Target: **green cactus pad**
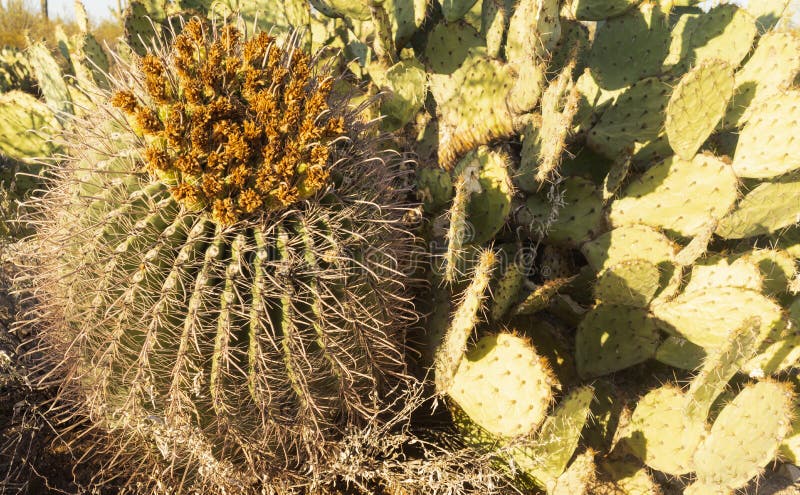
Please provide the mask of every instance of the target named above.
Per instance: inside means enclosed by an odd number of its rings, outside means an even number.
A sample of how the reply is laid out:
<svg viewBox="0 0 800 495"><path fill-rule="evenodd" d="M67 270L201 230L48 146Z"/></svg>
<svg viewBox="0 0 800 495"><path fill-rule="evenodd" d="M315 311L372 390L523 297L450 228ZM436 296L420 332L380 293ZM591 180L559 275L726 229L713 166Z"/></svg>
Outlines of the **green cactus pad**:
<svg viewBox="0 0 800 495"><path fill-rule="evenodd" d="M108 56L94 36L90 33L86 33L82 35L77 44L82 63L92 76L92 78L100 87L107 88L108 86L107 74L110 67Z"/></svg>
<svg viewBox="0 0 800 495"><path fill-rule="evenodd" d="M526 268L519 263L512 260L497 282L492 293L492 297L491 316L493 320L501 320L511 308L518 300L524 283L526 279Z"/></svg>
<svg viewBox="0 0 800 495"><path fill-rule="evenodd" d="M713 485L706 484L699 482L694 482L685 488L682 495L730 495L730 491L728 489Z"/></svg>
<svg viewBox="0 0 800 495"><path fill-rule="evenodd" d="M513 437L535 431L545 419L552 396L553 378L546 362L526 340L509 334L502 333L482 338L465 356L454 377L448 394L474 422L492 434L501 437Z"/></svg>
<svg viewBox="0 0 800 495"><path fill-rule="evenodd" d="M800 336L795 332L798 324L795 320L789 329L783 333L780 338L761 349L758 354L742 366L742 371L750 376L758 378L773 375L777 373L783 372L797 365L800 360Z"/></svg>
<svg viewBox="0 0 800 495"><path fill-rule="evenodd" d="M560 185L564 190L563 200L564 206L558 209L558 218L548 227L547 236L549 242L571 246L577 246L600 231L602 227L602 198L597 188L591 181L578 177L568 177ZM549 218L552 206L547 198L540 194L531 196L527 199L525 210L518 212L517 219L519 223L536 231L538 226Z"/></svg>
<svg viewBox="0 0 800 495"><path fill-rule="evenodd" d="M620 16L608 20L598 26L588 59L588 65L598 83L602 88L612 90L629 86L646 77L659 74L670 45L670 32L666 17L657 4L645 1L640 8L631 10ZM636 42L630 43L633 38Z"/></svg>
<svg viewBox="0 0 800 495"><path fill-rule="evenodd" d="M742 487L752 478L758 475L767 464L774 459L783 440L791 430L790 422L793 415L793 394L789 385L784 383L767 381L746 386L732 402L725 406L717 417L707 437L699 447L694 457L698 482L733 490Z"/></svg>
<svg viewBox="0 0 800 495"><path fill-rule="evenodd" d="M708 12L690 21L696 25L691 30L691 36L684 46L680 66L685 67L700 65L707 60L714 59L723 60L733 67L737 67L752 48L757 32L755 20L743 9L731 4L717 6Z"/></svg>
<svg viewBox="0 0 800 495"><path fill-rule="evenodd" d="M514 310L514 315L529 315L534 314L547 308L554 296L564 287L569 284L572 278L558 278L546 281L540 286L536 287Z"/></svg>
<svg viewBox="0 0 800 495"><path fill-rule="evenodd" d="M623 155L612 162L611 166L603 181L603 188L602 192L604 201L606 202L613 198L628 176L631 168L631 157Z"/></svg>
<svg viewBox="0 0 800 495"><path fill-rule="evenodd" d="M773 328L782 320L782 310L778 305L757 291L732 287L721 287L700 290L682 294L670 301L653 305L652 312L662 330L674 335L681 336L704 348L718 348L728 341L732 332L743 325L746 320L754 316L761 319L759 342L768 336Z"/></svg>
<svg viewBox="0 0 800 495"><path fill-rule="evenodd" d="M711 220L718 219L726 215L737 199L738 180L729 165L710 155L697 155L690 161L672 157L647 170L639 180L632 183L626 188L622 196L611 204L609 216L611 223L615 226L635 224L640 223L669 230L684 236L693 236L701 232L706 224Z"/></svg>
<svg viewBox="0 0 800 495"><path fill-rule="evenodd" d="M559 403L552 415L548 416L535 440L532 445L519 449L512 450L512 456L524 473L543 487L553 487L557 479L565 470L577 447L584 427L589 418L590 408L594 395L594 389L588 385L573 390Z"/></svg>
<svg viewBox="0 0 800 495"><path fill-rule="evenodd" d="M560 71L569 64L574 54L576 58L575 73L581 73L585 67L585 59L590 45L588 29L581 23L573 20L561 19L561 34L551 53L549 70L555 73Z"/></svg>
<svg viewBox="0 0 800 495"><path fill-rule="evenodd" d="M699 14L695 13L686 13L679 16L672 27L671 36L671 42L668 54L663 63L663 69L666 73L674 66L679 64L687 49L687 44L691 37L692 31L697 27Z"/></svg>
<svg viewBox="0 0 800 495"><path fill-rule="evenodd" d="M708 353L699 372L692 380L687 395L689 402L687 409L690 416L706 417L715 401L725 389L730 380L756 352L759 335L760 320L756 317L746 319L741 327L731 333L728 340L719 348Z"/></svg>
<svg viewBox="0 0 800 495"><path fill-rule="evenodd" d="M425 20L429 2L428 0L385 0L383 5L390 19L395 39L394 40L397 47L401 48L406 45Z"/></svg>
<svg viewBox="0 0 800 495"><path fill-rule="evenodd" d="M488 0L481 3L481 34L486 41L487 49L487 54L491 57L495 58L499 57L511 13L511 7L506 0Z"/></svg>
<svg viewBox="0 0 800 495"><path fill-rule="evenodd" d="M729 100L733 94L734 85L733 68L724 61L716 60L709 60L696 67L682 78L672 94L667 109L665 126L670 145L679 157L685 160L691 160L699 148L711 134L724 114Z"/></svg>
<svg viewBox="0 0 800 495"><path fill-rule="evenodd" d="M570 2L566 2L570 13L575 19L583 21L598 21L624 14L635 6L640 0L573 0Z"/></svg>
<svg viewBox="0 0 800 495"><path fill-rule="evenodd" d="M618 96L612 106L604 111L596 125L589 130L587 137L587 145L596 152L612 160L617 158L635 145L642 146L655 141L662 135L664 123L664 113L669 101L672 89L670 85L657 78L648 78L637 82Z"/></svg>
<svg viewBox="0 0 800 495"><path fill-rule="evenodd" d="M574 119L575 130L581 132L586 132L591 126L595 125L604 112L616 101L617 96L624 92L625 88L611 91L600 88L596 81L588 69L584 69L583 73L578 78L575 84L580 96L578 111Z"/></svg>
<svg viewBox="0 0 800 495"><path fill-rule="evenodd" d="M147 7L142 2L136 1L131 1L123 14L123 22L126 40L128 45L133 52L140 56L144 56L148 49L152 48L153 41L159 37L161 29L158 23L159 22L154 13L148 11Z"/></svg>
<svg viewBox="0 0 800 495"><path fill-rule="evenodd" d="M692 268L690 278L684 289L685 293L713 288L736 287L758 291L762 291L763 277L756 263L742 257L735 259L727 258L717 255L698 261Z"/></svg>
<svg viewBox="0 0 800 495"><path fill-rule="evenodd" d="M60 68L48 49L43 43L36 43L28 48L28 58L31 66L36 76L37 84L41 91L48 105L52 108L57 111L56 117L61 121L62 117L57 114L62 112L68 114L73 113L73 107L71 97L67 85Z"/></svg>
<svg viewBox="0 0 800 495"><path fill-rule="evenodd" d="M635 365L653 357L659 344L660 336L655 322L650 318L646 309L608 304L600 304L586 313L577 330L575 355L578 372L582 378L594 378L615 372Z"/></svg>
<svg viewBox="0 0 800 495"><path fill-rule="evenodd" d="M644 308L648 305L658 291L660 283L660 274L658 266L645 260L633 259L618 263L608 268L599 273L594 288L596 299L604 303Z"/></svg>
<svg viewBox="0 0 800 495"><path fill-rule="evenodd" d="M655 354L654 358L660 362L676 368L687 370L695 370L701 366L706 356L705 350L701 347L681 337L675 336L668 336L659 346Z"/></svg>
<svg viewBox="0 0 800 495"><path fill-rule="evenodd" d="M508 169L509 157L504 153L481 145L477 150L472 151L460 160L454 171L457 174L464 176L467 189L471 194L467 208L467 220L472 226L472 236L467 241L475 245L481 245L493 237L505 223L510 212L512 195L512 186Z"/></svg>
<svg viewBox="0 0 800 495"><path fill-rule="evenodd" d="M792 123L800 122L800 89L793 89L769 97L754 107L749 120L741 132L733 161L733 169L740 177L757 178L768 178L775 177L800 168L800 164L796 158L800 153L800 143L795 137L798 127Z"/></svg>
<svg viewBox="0 0 800 495"><path fill-rule="evenodd" d="M369 2L358 0L354 1L348 0L316 0L323 4L331 10L339 15L363 21L371 19L369 6Z"/></svg>
<svg viewBox="0 0 800 495"><path fill-rule="evenodd" d="M760 33L769 32L784 16L787 12L791 12L789 9L791 5L791 0L761 0L763 1L747 3L747 10L756 20Z"/></svg>
<svg viewBox="0 0 800 495"><path fill-rule="evenodd" d="M447 24L441 23L436 25L428 35L425 53L425 58L432 73L437 74L452 74L464 63L472 49L480 49L485 45L484 41L477 30L465 22L458 22ZM447 100L446 96L440 92L433 92L437 100ZM432 85L432 90L439 90L439 85Z"/></svg>
<svg viewBox="0 0 800 495"><path fill-rule="evenodd" d="M463 18L467 12L471 9L476 2L476 0L441 0L441 9L444 17L447 22L453 22Z"/></svg>
<svg viewBox="0 0 800 495"><path fill-rule="evenodd" d="M746 238L771 233L795 224L800 214L800 202L796 201L800 194L800 177L790 176L771 182L763 182L747 193L730 214L722 218L715 233L720 236L727 239L735 239Z"/></svg>
<svg viewBox="0 0 800 495"><path fill-rule="evenodd" d="M789 290L790 282L798 275L797 266L794 259L787 251L775 249L753 249L740 257L757 266L763 278L763 292L769 296L773 296L785 293Z"/></svg>
<svg viewBox="0 0 800 495"><path fill-rule="evenodd" d="M596 487L593 495L660 495L661 493L659 488L649 475L647 470L639 463L632 460L623 459L619 460L605 460L599 463L600 470L609 480Z"/></svg>
<svg viewBox="0 0 800 495"><path fill-rule="evenodd" d="M555 487L550 492L551 495L592 495L591 490L595 480L596 468L594 460L596 453L590 449L577 455L573 461L569 466L558 478L555 483Z"/></svg>
<svg viewBox="0 0 800 495"><path fill-rule="evenodd" d="M510 109L516 114L521 114L532 111L541 98L546 79L547 65L543 63L538 64L527 64L518 68L517 78L511 91L508 96L508 104Z"/></svg>
<svg viewBox="0 0 800 495"><path fill-rule="evenodd" d="M628 225L613 229L582 246L581 250L592 268L598 272L624 261L635 259L641 259L657 265L673 261L676 253L676 246L662 233L650 227L643 225Z"/></svg>
<svg viewBox="0 0 800 495"><path fill-rule="evenodd" d="M639 400L631 418L624 441L633 453L651 468L673 475L680 475L694 471L693 455L702 440L706 430L705 419L686 415L687 398L680 390L668 385L651 391Z"/></svg>
<svg viewBox="0 0 800 495"><path fill-rule="evenodd" d="M492 140L512 135L514 131L512 117L506 102L514 82L512 70L506 65L498 61L479 56L471 56L452 76L453 88L459 89L444 100L437 97L436 88L440 82L431 78L431 89L437 99L439 118L439 165L449 169L462 154Z"/></svg>
<svg viewBox="0 0 800 495"><path fill-rule="evenodd" d="M800 70L800 34L792 32L769 32L761 37L754 52L743 66L736 74L736 86L735 93L724 119L725 128L736 127L742 127L750 118L754 109L758 108L762 102L787 89L791 86L795 76Z"/></svg>
<svg viewBox="0 0 800 495"><path fill-rule="evenodd" d="M370 72L378 86L387 93L381 102L381 113L385 119L383 123L386 130L396 130L410 121L417 113L423 104L427 93L427 78L424 69L420 63L414 59L401 61L391 67L384 73L378 70Z"/></svg>
<svg viewBox="0 0 800 495"><path fill-rule="evenodd" d="M433 214L440 212L447 206L453 197L453 182L448 172L438 168L426 168L420 167L417 171L417 191L418 199L421 201L426 212Z"/></svg>
<svg viewBox="0 0 800 495"><path fill-rule="evenodd" d="M26 160L50 155L55 149L55 145L39 132L49 128L55 130L58 125L51 110L41 102L29 94L21 91L12 91L0 94L0 150L9 157L19 160Z"/></svg>

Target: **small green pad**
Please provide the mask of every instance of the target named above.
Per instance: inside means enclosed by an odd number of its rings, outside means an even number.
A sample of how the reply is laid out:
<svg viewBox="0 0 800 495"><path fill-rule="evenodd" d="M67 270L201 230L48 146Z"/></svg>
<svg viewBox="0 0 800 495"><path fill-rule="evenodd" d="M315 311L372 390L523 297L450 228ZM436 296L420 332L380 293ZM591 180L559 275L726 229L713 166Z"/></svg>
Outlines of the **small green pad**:
<svg viewBox="0 0 800 495"><path fill-rule="evenodd" d="M657 140L662 133L666 110L672 90L670 85L655 77L639 80L618 96L612 106L604 112L597 123L588 133L587 144L592 150L612 160L617 158L636 145L644 145Z"/></svg>
<svg viewBox="0 0 800 495"><path fill-rule="evenodd" d="M558 278L545 281L542 285L535 288L514 310L514 315L529 315L534 314L547 308L552 300L559 290L568 284L574 279L570 277L568 278Z"/></svg>
<svg viewBox="0 0 800 495"><path fill-rule="evenodd" d="M573 0L570 2L564 2L568 5L569 11L574 18L581 21L598 21L613 17L619 16L627 12L639 3L639 0Z"/></svg>
<svg viewBox="0 0 800 495"><path fill-rule="evenodd" d="M761 291L763 284L763 278L757 265L745 258L732 259L715 255L699 261L692 268L690 279L683 291L687 293L711 288L730 287L738 287L757 291Z"/></svg>
<svg viewBox="0 0 800 495"><path fill-rule="evenodd" d="M779 94L772 95L762 101L753 109L749 120L741 132L733 161L733 169L739 177L756 178L769 178L779 176L800 168L800 139L797 139L798 125L800 121L800 89L792 89Z"/></svg>
<svg viewBox="0 0 800 495"><path fill-rule="evenodd" d="M522 470L542 486L551 486L560 475L564 472L578 445L582 431L589 417L590 408L594 395L594 389L588 385L574 389L558 405L552 415L548 417L532 445L526 448L512 450L512 455Z"/></svg>
<svg viewBox="0 0 800 495"><path fill-rule="evenodd" d="M759 335L760 320L756 317L746 319L741 327L734 330L723 346L710 352L704 360L701 370L692 380L687 395L689 401L688 410L690 415L696 415L700 417L706 417L715 401L725 389L730 380L756 352Z"/></svg>
<svg viewBox="0 0 800 495"><path fill-rule="evenodd" d="M418 199L422 202L425 211L432 214L436 214L444 209L453 197L453 182L448 172L439 168L425 167L419 167L416 174Z"/></svg>
<svg viewBox="0 0 800 495"><path fill-rule="evenodd" d="M608 304L600 304L586 313L577 330L575 355L578 372L582 378L587 379L606 375L633 366L653 357L659 345L660 337L658 328L646 309Z"/></svg>
<svg viewBox="0 0 800 495"><path fill-rule="evenodd" d="M725 406L717 417L707 437L699 447L694 457L698 482L734 490L742 487L751 479L759 474L767 463L775 459L780 445L791 429L791 419L793 415L793 394L788 384L770 381L762 381L745 387L732 402Z"/></svg>
<svg viewBox="0 0 800 495"><path fill-rule="evenodd" d="M583 245L581 251L593 269L598 272L624 261L635 259L642 259L656 265L673 261L676 251L675 245L662 233L646 225L626 225L614 229Z"/></svg>
<svg viewBox="0 0 800 495"><path fill-rule="evenodd" d="M38 85L48 105L60 113L73 114L73 108L71 96L65 80L58 64L51 54L48 48L43 43L35 43L28 48L28 56L29 62L35 74ZM57 113L56 117L62 120Z"/></svg>
<svg viewBox="0 0 800 495"><path fill-rule="evenodd" d="M509 157L504 153L493 150L485 146L481 146L467 154L456 166L455 173L464 176L467 189L471 194L467 208L467 220L472 226L472 236L467 241L475 245L481 245L491 239L505 223L511 209L512 187L508 169Z"/></svg>
<svg viewBox="0 0 800 495"><path fill-rule="evenodd" d="M682 78L673 92L666 111L666 130L670 145L679 157L685 160L691 160L699 148L711 134L724 114L729 100L733 94L734 85L733 68L722 60L709 60L696 67Z"/></svg>
<svg viewBox="0 0 800 495"><path fill-rule="evenodd" d="M628 427L628 435L624 440L633 453L651 468L676 476L694 471L693 455L702 440L706 430L705 419L686 415L687 398L679 389L668 385L653 390L639 400Z"/></svg>
<svg viewBox="0 0 800 495"><path fill-rule="evenodd" d="M589 180L579 177L567 177L560 185L563 189L563 207L558 209L558 218L548 227L547 238L549 242L571 246L577 246L600 231L602 224L602 197L596 186ZM552 207L551 202L541 194L530 196L526 203L526 214L532 225L541 224L549 218Z"/></svg>
<svg viewBox="0 0 800 495"><path fill-rule="evenodd" d="M632 85L643 78L659 74L670 45L670 29L664 13L656 3L644 2L639 8L630 10L623 15L608 20L598 25L588 60L588 65L600 86L605 89L617 89Z"/></svg>
<svg viewBox="0 0 800 495"><path fill-rule="evenodd" d="M701 347L681 337L675 336L668 336L660 345L654 356L656 360L672 367L687 370L693 370L699 368L702 364L706 356L705 350Z"/></svg>
<svg viewBox="0 0 800 495"><path fill-rule="evenodd" d="M776 249L755 249L748 252L741 258L757 266L763 278L763 291L765 295L772 296L782 294L787 292L791 281L797 276L797 266L794 259L787 251Z"/></svg>
<svg viewBox="0 0 800 495"><path fill-rule="evenodd" d="M536 431L546 416L552 397L553 378L545 360L539 356L527 340L508 334L502 333L485 337L478 341L475 348L467 353L454 377L448 394L474 422L492 434L507 438Z"/></svg>
<svg viewBox="0 0 800 495"><path fill-rule="evenodd" d="M447 22L453 22L463 18L466 13L471 9L476 2L476 0L441 0L441 6L442 14Z"/></svg>
<svg viewBox="0 0 800 495"><path fill-rule="evenodd" d="M381 101L381 113L384 117L384 127L388 130L396 130L410 121L417 113L423 104L427 93L427 79L425 71L421 64L414 59L399 62L391 67L383 74L379 71L374 72L377 84L388 93ZM380 73L383 77L378 76Z"/></svg>
<svg viewBox="0 0 800 495"><path fill-rule="evenodd" d="M442 23L435 25L428 35L426 47L424 54L430 71L435 74L451 74L457 70L468 57L470 50L483 47L484 42L477 30L465 22L458 22L446 24ZM438 93L433 93L437 100L443 100ZM433 85L432 90L437 89Z"/></svg>
<svg viewBox="0 0 800 495"><path fill-rule="evenodd" d="M634 259L621 262L602 271L598 276L594 288L596 299L607 304L613 304L643 308L649 304L658 290L660 283L660 274L659 269L655 264L639 259Z"/></svg>
<svg viewBox="0 0 800 495"><path fill-rule="evenodd" d="M738 179L729 165L709 154L697 155L690 161L672 157L648 169L640 179L630 184L625 190L623 195L611 204L609 219L614 226L627 225L640 223L669 230L684 236L691 236L701 233L708 222L722 217L731 209L737 198Z"/></svg>
<svg viewBox="0 0 800 495"><path fill-rule="evenodd" d="M671 301L653 305L652 312L662 330L674 335L678 335L706 349L719 347L729 340L731 333L742 326L750 317L760 318L760 341L767 337L774 326L782 320L782 309L775 303L757 291L734 287L718 287L683 293Z"/></svg>
<svg viewBox="0 0 800 495"><path fill-rule="evenodd" d="M148 11L144 4L138 1L130 2L123 15L123 24L127 43L133 52L140 56L144 56L152 46L153 40L157 38L160 34L160 26L150 19L152 14Z"/></svg>
<svg viewBox="0 0 800 495"><path fill-rule="evenodd" d="M797 223L800 213L800 200L800 177L788 176L774 182L763 182L746 194L733 211L722 219L717 227L716 234L727 239L736 239L752 237L774 232Z"/></svg>
<svg viewBox="0 0 800 495"><path fill-rule="evenodd" d="M722 4L712 9L707 13L699 16L692 21L695 25L691 30L691 37L686 46L682 59L682 66L687 67L702 64L705 60L715 59L724 60L734 67L738 66L751 49L757 33L756 23L752 16L742 9L733 4Z"/></svg>
<svg viewBox="0 0 800 495"><path fill-rule="evenodd" d="M0 93L0 151L12 158L19 160L26 160L50 155L54 150L53 143L39 132L50 128L55 129L58 125L50 109L30 94L19 91L10 91L5 93Z"/></svg>

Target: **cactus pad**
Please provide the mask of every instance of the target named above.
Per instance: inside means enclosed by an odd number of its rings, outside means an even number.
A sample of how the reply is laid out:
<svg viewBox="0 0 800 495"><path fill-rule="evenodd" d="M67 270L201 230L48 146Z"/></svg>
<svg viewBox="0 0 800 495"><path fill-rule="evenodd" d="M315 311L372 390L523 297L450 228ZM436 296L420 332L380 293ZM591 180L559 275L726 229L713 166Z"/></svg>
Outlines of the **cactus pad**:
<svg viewBox="0 0 800 495"><path fill-rule="evenodd" d="M709 288L736 287L757 291L761 291L763 283L762 276L758 266L753 262L743 257L736 259L725 258L720 256L712 256L695 263L692 269L689 281L684 288L684 292L698 291Z"/></svg>
<svg viewBox="0 0 800 495"><path fill-rule="evenodd" d="M570 278L558 278L546 281L542 285L535 288L514 310L514 315L529 315L534 314L542 310L546 309L555 295L573 279Z"/></svg>
<svg viewBox="0 0 800 495"><path fill-rule="evenodd" d="M709 221L721 218L730 210L737 198L738 181L729 165L710 155L697 155L690 161L672 157L647 170L639 180L632 183L625 189L623 195L611 204L609 216L611 223L615 226L635 224L640 223L669 230L685 236L692 236L702 232L703 228Z"/></svg>
<svg viewBox="0 0 800 495"><path fill-rule="evenodd" d="M800 35L792 32L769 32L761 37L753 54L736 74L736 87L734 96L730 104L724 120L725 127L742 127L749 119L752 113L752 109L758 107L760 103L771 97L776 93L788 89L797 73L800 72Z"/></svg>
<svg viewBox="0 0 800 495"><path fill-rule="evenodd" d="M579 374L584 378L592 378L601 376L627 368L653 357L659 344L660 336L655 322L650 318L646 309L606 304L601 304L586 313L577 330L575 356Z"/></svg>
<svg viewBox="0 0 800 495"><path fill-rule="evenodd" d="M415 60L399 62L386 70L385 75L376 81L382 89L388 92L381 103L381 112L386 118L385 127L389 129L396 129L401 127L411 120L417 113L423 104L427 91L427 79L423 67Z"/></svg>
<svg viewBox="0 0 800 495"><path fill-rule="evenodd" d="M422 203L426 211L433 214L440 212L451 200L453 196L453 182L449 173L438 168L419 168L417 171L417 192L418 198Z"/></svg>
<svg viewBox="0 0 800 495"><path fill-rule="evenodd" d="M602 222L602 199L599 191L591 181L578 177L568 177L560 185L564 190L563 202L564 206L558 210L558 217L549 227L547 237L550 242L572 246L577 246L601 230ZM525 211L517 213L518 222L526 226L532 226L535 232L538 224L548 219L552 206L548 199L541 194L530 196L527 201Z"/></svg>
<svg viewBox="0 0 800 495"><path fill-rule="evenodd" d="M706 430L705 419L686 414L687 398L679 389L671 386L664 386L650 392L638 401L627 430L627 436L623 439L635 455L651 468L673 475L685 474L694 470L694 462L693 455L702 440Z"/></svg>
<svg viewBox="0 0 800 495"><path fill-rule="evenodd" d="M793 89L774 95L760 102L752 111L751 117L741 132L733 161L733 169L739 177L758 178L769 178L779 176L800 168L797 157L800 153L800 143L795 137L797 130L796 122L800 122L800 89Z"/></svg>
<svg viewBox="0 0 800 495"><path fill-rule="evenodd" d="M32 68L36 76L37 82L48 105L52 108L57 111L56 116L60 121L64 118L58 114L61 113L72 114L73 110L72 100L66 83L60 68L48 49L43 43L34 43L28 50L28 57Z"/></svg>
<svg viewBox="0 0 800 495"><path fill-rule="evenodd" d="M439 116L439 164L446 168L450 168L458 157L479 145L488 143L492 140L509 136L514 132L512 119L506 100L513 85L514 79L511 69L498 61L479 56L471 56L452 76L453 87L459 90L448 99L442 100L437 99ZM440 83L432 79L431 88L435 95L434 86Z"/></svg>
<svg viewBox="0 0 800 495"><path fill-rule="evenodd" d="M717 6L704 15L700 16L693 20L695 25L691 31L691 37L685 45L682 66L692 66L701 64L707 60L714 59L723 60L733 67L737 67L750 51L757 33L757 29L755 21L747 11L732 4Z"/></svg>
<svg viewBox="0 0 800 495"><path fill-rule="evenodd" d="M141 2L132 0L126 9L123 15L123 21L126 40L128 45L134 53L140 56L144 56L148 49L152 48L153 41L160 36L161 28L158 23L158 19L154 18L155 14L148 11L147 7Z"/></svg>
<svg viewBox="0 0 800 495"><path fill-rule="evenodd" d="M471 9L476 2L476 0L442 0L441 5L442 12L446 21L451 22L456 21L463 18L467 12Z"/></svg>
<svg viewBox="0 0 800 495"><path fill-rule="evenodd" d="M638 2L638 0L573 0L566 3L572 16L578 20L585 21L597 21L621 15L634 7Z"/></svg>
<svg viewBox="0 0 800 495"><path fill-rule="evenodd" d="M705 350L701 347L681 337L675 336L668 336L659 346L654 357L658 361L678 369L693 370L699 368L702 364L706 356Z"/></svg>
<svg viewBox="0 0 800 495"><path fill-rule="evenodd" d="M599 273L594 287L596 299L608 304L613 304L636 307L647 307L659 288L660 280L660 274L658 266L642 259L633 259L619 263L608 268Z"/></svg>
<svg viewBox="0 0 800 495"><path fill-rule="evenodd" d="M666 262L672 262L676 252L676 247L664 234L650 227L643 225L629 225L616 228L583 245L581 250L592 268L598 272L621 262L633 259L642 259L657 265Z"/></svg>
<svg viewBox="0 0 800 495"><path fill-rule="evenodd" d="M657 4L645 1L640 8L629 10L625 14L609 19L598 26L588 59L588 65L600 87L609 90L617 89L632 85L643 78L659 74L670 45L670 33L666 17ZM631 43L632 38L637 41Z"/></svg>
<svg viewBox="0 0 800 495"><path fill-rule="evenodd" d="M23 160L50 155L55 149L53 143L37 132L48 128L55 129L58 125L50 109L34 97L29 94L18 91L12 91L0 94L0 150L8 156L18 160Z"/></svg>
<svg viewBox="0 0 800 495"><path fill-rule="evenodd" d="M732 287L720 287L700 290L682 294L671 301L653 305L652 312L663 331L680 336L704 348L718 348L730 339L731 333L742 326L750 317L760 318L760 330L759 343L768 336L773 327L782 320L782 312L781 307L757 291Z"/></svg>
<svg viewBox="0 0 800 495"><path fill-rule="evenodd" d="M510 211L511 205L512 187L508 169L509 157L504 153L481 145L477 150L472 151L459 161L454 172L463 176L465 181L467 190L471 193L467 207L467 221L472 225L472 237L466 241L475 245L480 245L492 238L505 223Z"/></svg>
<svg viewBox="0 0 800 495"><path fill-rule="evenodd" d="M521 449L512 450L512 456L524 473L537 482L540 486L552 488L559 476L563 473L572 457L580 439L581 433L589 418L590 408L594 395L594 389L589 386L583 386L571 391L558 405L552 415L548 417L532 445Z"/></svg>
<svg viewBox="0 0 800 495"><path fill-rule="evenodd" d="M539 356L527 340L509 334L503 333L482 338L466 355L456 373L448 394L474 422L492 434L501 437L513 437L535 431L544 420L552 397L553 378L545 360Z"/></svg>
<svg viewBox="0 0 800 495"><path fill-rule="evenodd" d="M721 220L715 233L723 238L732 239L746 238L770 233L795 224L800 214L800 202L794 200L800 196L800 178L790 175L773 182L763 182L747 193L730 213Z"/></svg>
<svg viewBox="0 0 800 495"><path fill-rule="evenodd" d="M645 145L658 139L662 134L664 123L664 115L672 90L671 86L657 78L647 78L635 83L618 96L612 106L605 110L597 123L588 133L587 144L592 150L610 159L615 159L635 145Z"/></svg>
<svg viewBox="0 0 800 495"><path fill-rule="evenodd" d="M690 160L712 132L724 114L729 100L733 94L734 85L733 68L724 61L710 60L698 66L683 77L673 92L666 110L666 130L670 145L683 160Z"/></svg>
<svg viewBox="0 0 800 495"><path fill-rule="evenodd" d="M698 482L732 490L743 487L750 479L758 475L767 463L774 459L781 443L790 431L793 405L793 393L787 384L769 381L764 381L745 387L732 402L725 406L717 417L708 436L701 444L694 457Z"/></svg>

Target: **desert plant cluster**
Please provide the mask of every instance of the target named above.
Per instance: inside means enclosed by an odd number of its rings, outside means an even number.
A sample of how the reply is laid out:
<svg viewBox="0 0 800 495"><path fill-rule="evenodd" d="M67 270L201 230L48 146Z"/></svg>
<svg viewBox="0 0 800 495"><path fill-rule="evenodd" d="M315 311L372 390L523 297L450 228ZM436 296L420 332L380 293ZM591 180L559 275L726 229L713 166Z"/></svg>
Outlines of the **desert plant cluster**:
<svg viewBox="0 0 800 495"><path fill-rule="evenodd" d="M800 37L789 0L707 5L685 0L132 0L117 11L120 33L96 29L77 0L75 24L34 23L22 38L6 36L0 57L0 392L0 485L5 493L213 494L369 494L726 495L758 492L761 482L800 461L800 273Z"/></svg>

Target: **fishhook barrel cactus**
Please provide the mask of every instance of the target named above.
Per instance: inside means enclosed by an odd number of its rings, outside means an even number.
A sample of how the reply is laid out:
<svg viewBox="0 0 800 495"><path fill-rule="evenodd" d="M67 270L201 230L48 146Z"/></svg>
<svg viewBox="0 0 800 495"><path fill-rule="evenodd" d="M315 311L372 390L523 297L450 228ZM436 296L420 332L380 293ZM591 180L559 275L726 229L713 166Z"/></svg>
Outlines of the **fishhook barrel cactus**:
<svg viewBox="0 0 800 495"><path fill-rule="evenodd" d="M382 149L382 141L350 102L334 92L335 77L329 67L303 51L292 36L280 41L262 32L247 39L232 25L214 25L194 17L167 46L153 48L111 77L111 91L96 89L97 108L68 135L68 161L42 200L39 231L30 241L33 279L46 327L44 338L59 361L52 374L63 376L62 397L83 404L93 424L116 439L116 459L135 463L150 480L173 483L175 490L236 493L306 484L321 463L336 453L335 442L350 428L378 419L398 390L407 390L404 331L416 315L407 292L413 235L409 233L402 155Z"/></svg>

